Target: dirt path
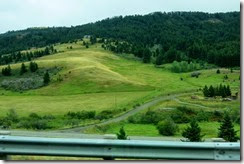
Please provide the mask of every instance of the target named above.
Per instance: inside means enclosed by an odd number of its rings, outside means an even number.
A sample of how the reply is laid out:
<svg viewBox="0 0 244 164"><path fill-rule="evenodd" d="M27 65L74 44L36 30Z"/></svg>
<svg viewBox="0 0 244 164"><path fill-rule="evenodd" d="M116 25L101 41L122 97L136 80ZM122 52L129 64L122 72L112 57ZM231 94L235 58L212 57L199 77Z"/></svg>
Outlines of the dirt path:
<svg viewBox="0 0 244 164"><path fill-rule="evenodd" d="M119 122L128 118L128 117L133 115L141 111L157 104L158 103L163 101L175 99L177 97L190 94L191 93L180 93L182 94L177 94L166 96L164 96L158 97L149 102L145 103L140 106L136 107L128 112L120 116L113 118L110 119L100 123L96 124L94 124L86 126L73 128L60 130L55 131L55 132L68 133L77 133L77 132L81 133L85 130L92 127L106 125L112 123Z"/></svg>
<svg viewBox="0 0 244 164"><path fill-rule="evenodd" d="M176 98L174 98L175 101L181 104L192 106L193 106L206 109L212 109L209 107L197 104L190 103L186 102L184 102Z"/></svg>

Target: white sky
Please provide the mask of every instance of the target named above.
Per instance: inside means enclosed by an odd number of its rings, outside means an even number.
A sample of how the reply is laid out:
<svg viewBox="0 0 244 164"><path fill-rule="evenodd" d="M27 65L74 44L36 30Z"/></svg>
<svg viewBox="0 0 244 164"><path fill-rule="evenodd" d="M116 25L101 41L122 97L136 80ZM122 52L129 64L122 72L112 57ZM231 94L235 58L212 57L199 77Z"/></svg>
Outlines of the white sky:
<svg viewBox="0 0 244 164"><path fill-rule="evenodd" d="M0 34L12 30L27 29L25 28L31 27L64 26L79 25L115 16L123 15L146 14L157 11L167 12L172 11L190 11L217 12L240 11L240 1L236 0L0 0Z"/></svg>

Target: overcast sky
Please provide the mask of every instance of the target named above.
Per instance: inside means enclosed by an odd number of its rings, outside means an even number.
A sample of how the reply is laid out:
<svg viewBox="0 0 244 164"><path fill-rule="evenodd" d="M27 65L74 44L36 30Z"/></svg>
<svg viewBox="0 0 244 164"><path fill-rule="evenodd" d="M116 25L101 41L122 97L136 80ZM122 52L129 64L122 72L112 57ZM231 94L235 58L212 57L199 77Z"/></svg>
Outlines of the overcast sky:
<svg viewBox="0 0 244 164"><path fill-rule="evenodd" d="M0 0L0 34L12 30L27 29L25 28L31 27L64 26L79 25L103 19L109 17L117 16L121 15L146 14L157 11L167 12L172 11L189 11L218 12L240 11L240 0Z"/></svg>

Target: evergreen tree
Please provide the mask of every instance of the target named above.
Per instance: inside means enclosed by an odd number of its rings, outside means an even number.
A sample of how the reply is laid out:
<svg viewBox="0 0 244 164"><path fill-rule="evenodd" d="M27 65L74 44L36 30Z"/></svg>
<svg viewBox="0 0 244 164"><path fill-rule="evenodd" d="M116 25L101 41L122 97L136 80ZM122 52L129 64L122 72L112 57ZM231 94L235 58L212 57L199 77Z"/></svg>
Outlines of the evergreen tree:
<svg viewBox="0 0 244 164"><path fill-rule="evenodd" d="M183 137L188 139L188 141L193 142L200 142L202 141L202 137L205 135L201 135L201 130L198 124L194 118L190 123L190 127L189 125L183 132L182 135Z"/></svg>
<svg viewBox="0 0 244 164"><path fill-rule="evenodd" d="M222 84L220 84L219 89L219 96L222 96L222 98L225 93L223 92L225 92Z"/></svg>
<svg viewBox="0 0 244 164"><path fill-rule="evenodd" d="M219 86L216 86L214 89L215 96L219 96L220 95L219 92Z"/></svg>
<svg viewBox="0 0 244 164"><path fill-rule="evenodd" d="M227 88L224 84L222 94L221 96L224 98L227 97Z"/></svg>
<svg viewBox="0 0 244 164"><path fill-rule="evenodd" d="M239 139L238 138L236 135L237 132L234 130L234 126L229 115L230 114L225 113L224 117L219 129L218 137L220 137L226 140L227 141L231 142L235 142Z"/></svg>
<svg viewBox="0 0 244 164"><path fill-rule="evenodd" d="M12 72L10 65L6 66L8 67L2 68L2 75L5 76L11 76L11 70Z"/></svg>
<svg viewBox="0 0 244 164"><path fill-rule="evenodd" d="M226 96L231 96L232 92L231 94L231 91L229 84L226 88Z"/></svg>
<svg viewBox="0 0 244 164"><path fill-rule="evenodd" d="M209 97L209 90L207 86L205 84L205 87L203 89L203 93L205 97Z"/></svg>
<svg viewBox="0 0 244 164"><path fill-rule="evenodd" d="M146 48L145 50L144 48L143 55L143 62L146 63L150 63L151 59L151 54L150 50Z"/></svg>
<svg viewBox="0 0 244 164"><path fill-rule="evenodd" d="M27 69L24 63L21 64L20 75L22 75L27 72Z"/></svg>
<svg viewBox="0 0 244 164"><path fill-rule="evenodd" d="M36 72L38 69L38 64L34 62L30 62L30 64L29 68L31 72Z"/></svg>
<svg viewBox="0 0 244 164"><path fill-rule="evenodd" d="M126 132L125 131L123 127L121 127L119 133L117 133L117 139L122 140L126 140L127 138Z"/></svg>
<svg viewBox="0 0 244 164"><path fill-rule="evenodd" d="M44 85L48 85L48 84L50 81L50 77L48 71L46 71L46 73L44 75L43 79Z"/></svg>
<svg viewBox="0 0 244 164"><path fill-rule="evenodd" d="M219 69L215 72L218 74L220 74L220 70Z"/></svg>
<svg viewBox="0 0 244 164"><path fill-rule="evenodd" d="M212 85L209 87L209 97L214 97L215 95L215 91Z"/></svg>

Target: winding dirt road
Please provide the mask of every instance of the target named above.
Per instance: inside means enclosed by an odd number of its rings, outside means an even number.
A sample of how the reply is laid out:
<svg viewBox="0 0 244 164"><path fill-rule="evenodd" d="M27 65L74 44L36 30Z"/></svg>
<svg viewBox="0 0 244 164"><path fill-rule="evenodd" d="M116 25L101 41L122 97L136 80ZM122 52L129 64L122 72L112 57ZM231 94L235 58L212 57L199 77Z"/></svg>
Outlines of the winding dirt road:
<svg viewBox="0 0 244 164"><path fill-rule="evenodd" d="M112 123L119 122L126 119L131 116L134 115L139 112L146 109L151 107L157 104L157 103L169 100L175 99L177 97L190 94L192 93L180 93L182 94L177 94L165 96L161 96L154 99L149 102L147 102L143 104L140 106L136 107L128 112L117 117L113 118L110 119L103 122L102 122L95 124L85 126L81 127L77 127L68 129L58 130L54 132L69 133L77 133L77 132L81 133L85 131L86 129L91 128L96 126L100 126L105 125Z"/></svg>

